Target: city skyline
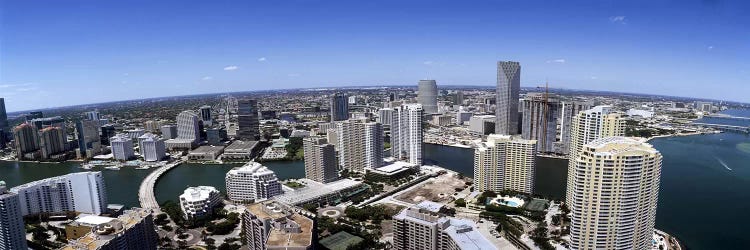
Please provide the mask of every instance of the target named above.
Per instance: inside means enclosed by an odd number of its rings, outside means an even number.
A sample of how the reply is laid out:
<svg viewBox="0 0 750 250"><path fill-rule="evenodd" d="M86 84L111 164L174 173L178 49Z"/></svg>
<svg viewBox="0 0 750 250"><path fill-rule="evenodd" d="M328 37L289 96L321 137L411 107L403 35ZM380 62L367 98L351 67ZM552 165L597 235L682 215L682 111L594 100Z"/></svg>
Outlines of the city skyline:
<svg viewBox="0 0 750 250"><path fill-rule="evenodd" d="M519 61L524 67L521 86L535 87L548 79L552 87L670 95L750 102L742 91L749 77L747 63L742 60L747 54L743 24L749 19L740 12L745 3L726 1L671 3L522 3L509 7L501 3L481 3L470 5L441 2L428 5L421 1L405 3L383 2L360 5L338 2L290 2L272 6L261 3L226 3L220 4L184 3L186 8L175 8L173 2L150 3L146 6L116 3L50 3L52 8L39 9L26 2L9 2L4 5L5 13L0 21L7 36L2 37L0 92L11 112L119 100L167 96L275 89L280 88L404 85L423 79L434 79L446 85L494 85L494 62L502 60ZM112 86L128 86L142 91L119 92L108 91ZM64 91L83 88L88 91Z"/></svg>

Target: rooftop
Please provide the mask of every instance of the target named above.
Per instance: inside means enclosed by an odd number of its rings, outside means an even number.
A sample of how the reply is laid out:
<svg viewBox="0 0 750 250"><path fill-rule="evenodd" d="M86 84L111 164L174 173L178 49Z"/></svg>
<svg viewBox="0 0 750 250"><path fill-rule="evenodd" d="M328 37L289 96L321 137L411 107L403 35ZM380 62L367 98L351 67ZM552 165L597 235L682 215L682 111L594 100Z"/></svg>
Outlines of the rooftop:
<svg viewBox="0 0 750 250"><path fill-rule="evenodd" d="M239 173L258 175L275 174L274 172L263 165L257 162L252 161L247 163L241 167L237 167L232 169L227 173L230 174L241 174Z"/></svg>
<svg viewBox="0 0 750 250"><path fill-rule="evenodd" d="M214 154L219 152L223 150L225 148L222 146L201 146L191 151L190 154L197 154L212 153Z"/></svg>
<svg viewBox="0 0 750 250"><path fill-rule="evenodd" d="M465 250L497 249L494 245L478 231L475 223L470 220L450 218L444 218L440 221L446 221L450 224L447 228L443 229L454 241L460 249Z"/></svg>
<svg viewBox="0 0 750 250"><path fill-rule="evenodd" d="M127 211L116 219L113 219L109 222L98 225L89 233L77 240L72 240L68 242L70 243L61 249L63 250L92 250L99 249L113 239L121 235L121 233L140 223L144 218L150 215L150 212L144 209L136 208L135 209Z"/></svg>
<svg viewBox="0 0 750 250"><path fill-rule="evenodd" d="M179 195L180 199L184 199L189 202L198 201L202 201L209 200L212 193L220 193L215 187L209 186L199 186L197 187L189 187L185 189L182 195Z"/></svg>
<svg viewBox="0 0 750 250"><path fill-rule="evenodd" d="M313 220L297 213L293 210L300 210L302 209L287 206L274 201L267 201L265 202L252 204L247 206L247 211L260 218L269 218L275 221L287 220L281 224L286 225L299 226L300 233L287 232L274 227L279 224L273 223L274 226L270 230L266 244L267 248L276 247L304 247L312 245Z"/></svg>
<svg viewBox="0 0 750 250"><path fill-rule="evenodd" d="M439 212L440 210L444 205L444 204L434 202L425 200L415 206L419 207L418 208L422 209L435 213Z"/></svg>
<svg viewBox="0 0 750 250"><path fill-rule="evenodd" d="M93 226L111 222L113 220L115 220L115 218L87 214L82 214L73 222L84 225L89 225Z"/></svg>
<svg viewBox="0 0 750 250"><path fill-rule="evenodd" d="M324 184L322 183L307 179L300 179L301 184L302 182L306 186L292 191L287 191L283 194L275 197L273 199L290 204L294 204L326 195L349 189L363 184L362 182L349 179L344 179Z"/></svg>
<svg viewBox="0 0 750 250"><path fill-rule="evenodd" d="M225 151L229 152L234 151L247 151L251 150L255 148L259 142L257 141L245 141L237 140L235 141L225 148Z"/></svg>
<svg viewBox="0 0 750 250"><path fill-rule="evenodd" d="M658 151L649 144L632 138L622 137L608 137L604 138L598 139L586 144L586 147L595 149L594 153L598 155L620 155L641 154L645 153L652 154L658 153Z"/></svg>

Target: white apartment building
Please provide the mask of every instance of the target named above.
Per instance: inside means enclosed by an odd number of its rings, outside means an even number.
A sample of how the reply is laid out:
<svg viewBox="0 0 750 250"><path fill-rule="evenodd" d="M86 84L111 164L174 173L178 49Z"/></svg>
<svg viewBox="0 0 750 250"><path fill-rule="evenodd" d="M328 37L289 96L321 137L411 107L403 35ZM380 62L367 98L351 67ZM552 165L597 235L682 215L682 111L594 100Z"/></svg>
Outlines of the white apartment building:
<svg viewBox="0 0 750 250"><path fill-rule="evenodd" d="M221 203L222 199L219 191L215 187L207 186L200 186L196 187L189 187L184 190L183 194L179 196L180 206L187 220L188 219L193 219L204 218L204 217L212 214L214 208Z"/></svg>
<svg viewBox="0 0 750 250"><path fill-rule="evenodd" d="M165 140L164 140L152 134L148 133L140 138L140 150L141 154L145 161L150 162L160 161L166 157L166 149Z"/></svg>
<svg viewBox="0 0 750 250"><path fill-rule="evenodd" d="M422 127L424 111L421 104L404 104L394 108L391 127L391 156L399 160L406 160L410 163L422 166L423 160L423 127Z"/></svg>
<svg viewBox="0 0 750 250"><path fill-rule="evenodd" d="M511 190L530 194L534 193L535 160L536 152L536 140L527 140L507 135L490 134L484 144L475 150L474 157L474 180L476 191L482 192L487 191L492 191L497 192L505 190Z"/></svg>
<svg viewBox="0 0 750 250"><path fill-rule="evenodd" d="M444 216L438 213L439 208L436 204L429 202L424 202L412 207L404 209L398 214L393 217L393 245L394 249L450 250L458 249L467 250L477 250L498 249L495 245L490 242L486 237L479 232L478 227L473 221L465 219L460 219Z"/></svg>
<svg viewBox="0 0 750 250"><path fill-rule="evenodd" d="M22 213L20 207L20 201L17 194L7 192L5 181L0 181L0 249L27 249L26 234Z"/></svg>
<svg viewBox="0 0 750 250"><path fill-rule="evenodd" d="M114 159L119 160L126 161L131 159L135 157L133 146L134 146L133 141L127 134L118 134L115 136L110 138L110 143Z"/></svg>
<svg viewBox="0 0 750 250"><path fill-rule="evenodd" d="M21 211L24 216L42 213L63 213L72 211L99 215L106 212L107 204L107 195L104 180L101 172L86 172L74 173L31 182L12 188L9 192L18 194L21 206Z"/></svg>
<svg viewBox="0 0 750 250"><path fill-rule="evenodd" d="M379 123L351 119L343 122L337 123L337 135L339 155L339 164L342 168L357 172L364 172L364 168L377 168L383 165L383 152L384 148L383 133L383 126Z"/></svg>
<svg viewBox="0 0 750 250"><path fill-rule="evenodd" d="M225 178L228 197L232 201L241 203L254 202L265 200L278 195L282 194L282 189L278 179L274 172L257 162L250 162L241 167L234 168L227 173Z"/></svg>
<svg viewBox="0 0 750 250"><path fill-rule="evenodd" d="M622 137L607 137L590 142L583 146L580 153L572 160L575 170L571 172L573 183L568 188L572 202L569 206L571 211L571 249L635 249L640 250L651 249L651 241L653 236L657 206L662 160L662 155L649 144L634 139Z"/></svg>
<svg viewBox="0 0 750 250"><path fill-rule="evenodd" d="M601 138L613 136L625 136L625 121L620 113L613 113L610 106L596 106L594 108L580 112L573 117L571 125L569 153L569 159L577 159L577 155L581 150L585 144ZM568 173L574 173L575 169L575 161L569 160ZM572 203L570 189L566 193L566 204ZM567 186L570 187L572 185L573 175L569 174L567 180Z"/></svg>

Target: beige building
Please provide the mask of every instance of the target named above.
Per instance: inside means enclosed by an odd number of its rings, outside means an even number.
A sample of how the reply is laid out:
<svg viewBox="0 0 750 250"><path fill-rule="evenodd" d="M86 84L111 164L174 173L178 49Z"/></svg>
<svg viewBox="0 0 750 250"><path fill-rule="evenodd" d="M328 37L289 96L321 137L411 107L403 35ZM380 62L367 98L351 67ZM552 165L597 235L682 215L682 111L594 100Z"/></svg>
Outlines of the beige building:
<svg viewBox="0 0 750 250"><path fill-rule="evenodd" d="M300 250L313 249L313 238L315 235L315 222L307 216L315 216L301 213L308 213L300 208L288 206L274 201L268 201L259 203L248 205L243 217L244 236L248 249L255 250L275 249L294 250Z"/></svg>
<svg viewBox="0 0 750 250"><path fill-rule="evenodd" d="M601 138L613 136L624 136L626 124L621 114L612 112L612 106L597 106L591 109L583 111L573 117L571 126L569 159L576 159L578 154L585 144ZM572 184L572 174L575 166L572 160L569 163L567 185L569 188ZM571 204L570 198L571 194L566 191L566 203Z"/></svg>
<svg viewBox="0 0 750 250"><path fill-rule="evenodd" d="M446 216L440 213L443 204L426 201L417 205L404 209L398 214L393 217L393 249L401 250L412 249L439 250L480 250L499 249L494 245L478 230L478 225L471 220L454 218Z"/></svg>
<svg viewBox="0 0 750 250"><path fill-rule="evenodd" d="M337 171L336 154L333 144L328 144L326 139L322 137L310 137L303 140L304 159L305 167L305 178L313 180L318 182L325 183L333 181L337 179L338 175Z"/></svg>
<svg viewBox="0 0 750 250"><path fill-rule="evenodd" d="M536 146L537 140L527 140L507 135L490 134L484 144L475 150L474 159L474 183L476 190L481 192L488 191L494 191L511 190L526 193L534 193L535 156L537 151Z"/></svg>
<svg viewBox="0 0 750 250"><path fill-rule="evenodd" d="M573 162L574 168L571 175L573 180L572 185L568 186L568 192L572 201L569 206L571 210L571 249L650 249L654 228L662 160L662 155L649 144L634 139L622 137L607 137L585 144Z"/></svg>
<svg viewBox="0 0 750 250"><path fill-rule="evenodd" d="M380 123L372 122L367 122L363 120L351 119L343 122L337 123L337 134L339 157L339 164L342 168L357 172L364 172L365 168L377 168L383 165L383 151L384 147L383 128Z"/></svg>

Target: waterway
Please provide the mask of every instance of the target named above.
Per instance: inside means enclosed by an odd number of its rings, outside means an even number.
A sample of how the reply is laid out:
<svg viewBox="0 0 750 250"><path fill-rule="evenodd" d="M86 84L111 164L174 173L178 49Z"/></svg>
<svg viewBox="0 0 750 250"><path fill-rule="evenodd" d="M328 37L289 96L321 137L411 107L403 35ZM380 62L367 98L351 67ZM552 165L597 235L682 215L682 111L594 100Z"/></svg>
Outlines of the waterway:
<svg viewBox="0 0 750 250"><path fill-rule="evenodd" d="M750 135L736 133L718 134L654 139L651 143L664 155L660 193L656 221L656 227L677 237L691 249L750 249L750 237L745 237L746 225L750 225L750 151ZM224 176L229 169L239 165L218 165L184 164L165 174L156 185L157 201L176 200L187 186L210 185L224 191ZM8 162L0 161L0 180L5 180L11 187L31 181L84 170L78 168L78 163L47 164ZM119 171L103 170L110 203L120 203L129 206L138 206L137 193L141 180L151 171L124 168ZM538 158L535 181L537 193L555 199L561 199L564 195L567 166L567 160L544 158ZM473 151L469 149L428 144L424 146L426 164L434 164L462 173L467 176L473 176ZM276 172L280 179L299 178L304 176L304 163L299 162L270 162L264 164ZM720 118L705 118L703 122L710 122L742 125L746 121L737 121ZM750 111L731 111L726 114L750 117Z"/></svg>

